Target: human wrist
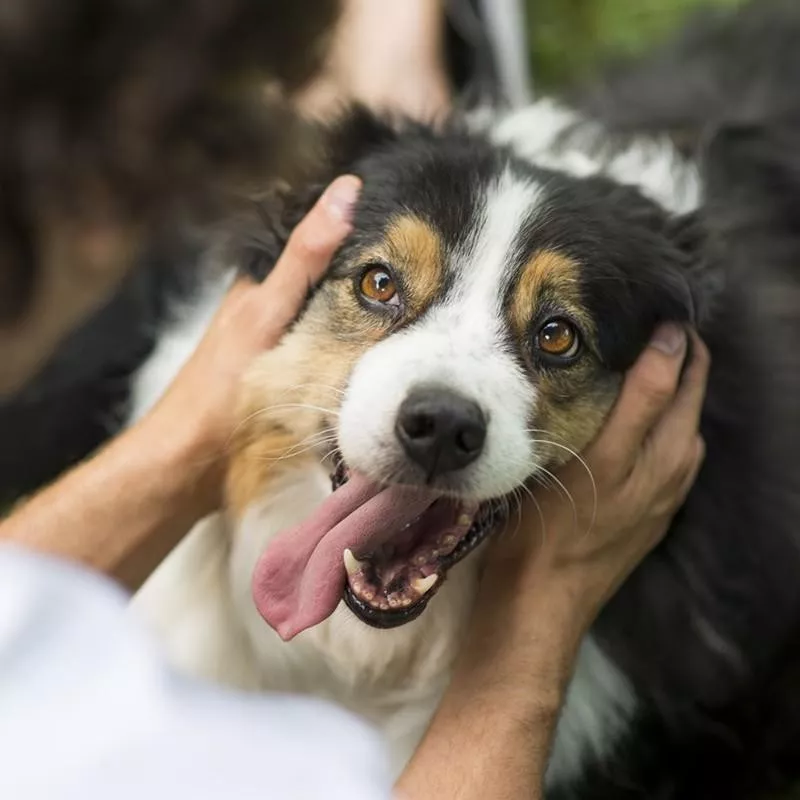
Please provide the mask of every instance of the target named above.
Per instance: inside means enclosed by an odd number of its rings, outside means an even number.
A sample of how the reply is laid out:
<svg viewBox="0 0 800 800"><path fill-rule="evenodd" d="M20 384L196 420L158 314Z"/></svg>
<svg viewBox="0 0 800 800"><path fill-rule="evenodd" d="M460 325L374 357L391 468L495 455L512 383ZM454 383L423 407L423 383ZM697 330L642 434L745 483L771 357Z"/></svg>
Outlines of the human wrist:
<svg viewBox="0 0 800 800"><path fill-rule="evenodd" d="M148 458L163 477L165 493L179 516L189 520L197 520L216 509L222 501L223 465L223 449L208 432L208 428L202 421L189 414L177 419L157 407L128 432L138 451L146 451Z"/></svg>
<svg viewBox="0 0 800 800"><path fill-rule="evenodd" d="M554 584L519 594L516 598L500 593L492 599L482 590L466 639L455 665L451 692L457 697L483 698L488 707L500 709L503 714L511 715L521 724L534 724L558 714L573 668L575 658L587 626L584 601L565 586Z"/></svg>

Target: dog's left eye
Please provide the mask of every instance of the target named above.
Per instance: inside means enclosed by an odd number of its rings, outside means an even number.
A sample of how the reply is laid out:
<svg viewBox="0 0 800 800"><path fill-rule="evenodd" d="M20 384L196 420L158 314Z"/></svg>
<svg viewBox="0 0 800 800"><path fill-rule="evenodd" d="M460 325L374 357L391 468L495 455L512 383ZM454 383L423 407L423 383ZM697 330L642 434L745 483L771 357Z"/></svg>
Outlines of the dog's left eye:
<svg viewBox="0 0 800 800"><path fill-rule="evenodd" d="M390 270L382 265L374 265L366 269L362 274L359 286L361 294L370 301L381 304L396 305L400 302L395 280Z"/></svg>
<svg viewBox="0 0 800 800"><path fill-rule="evenodd" d="M537 349L545 355L562 359L570 359L575 357L580 349L580 338L576 328L570 321L558 318L547 321L538 331L535 341Z"/></svg>

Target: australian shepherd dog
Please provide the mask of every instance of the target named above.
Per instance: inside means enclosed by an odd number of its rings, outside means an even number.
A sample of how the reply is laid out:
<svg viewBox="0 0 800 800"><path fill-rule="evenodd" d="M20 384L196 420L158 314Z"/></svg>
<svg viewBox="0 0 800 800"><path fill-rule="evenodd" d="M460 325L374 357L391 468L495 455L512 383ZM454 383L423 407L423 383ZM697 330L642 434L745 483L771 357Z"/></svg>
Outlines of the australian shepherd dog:
<svg viewBox="0 0 800 800"><path fill-rule="evenodd" d="M598 433L627 372L662 321L697 326L714 359L702 423L708 454L699 479L664 540L611 600L581 646L547 772L548 797L757 797L800 763L800 694L792 673L800 640L800 542L797 348L800 344L800 129L790 115L753 108L760 80L789 96L800 84L799 38L784 21L750 39L745 58L773 64L775 42L794 41L780 68L736 74L744 92L701 121L678 113L693 87L675 88L689 54L670 50L675 75L663 77L662 114L621 119L619 97L640 109L659 104L625 80L576 105L544 98L525 110L458 113L448 122L428 125L383 119L356 107L327 132L325 165L302 185L270 193L230 247L210 250L203 286L182 308L134 379L132 420L152 406L196 345L237 269L262 277L274 266L290 232L333 176L348 171L364 179L351 233L280 346L258 357L244 382L238 427L231 443L226 506L197 525L136 596L131 609L156 629L177 669L247 690L311 693L347 707L379 728L399 771L414 750L439 702L470 615L486 543L505 521L523 489L580 452ZM706 35L703 52L724 45ZM758 13L737 20L746 32Z"/></svg>

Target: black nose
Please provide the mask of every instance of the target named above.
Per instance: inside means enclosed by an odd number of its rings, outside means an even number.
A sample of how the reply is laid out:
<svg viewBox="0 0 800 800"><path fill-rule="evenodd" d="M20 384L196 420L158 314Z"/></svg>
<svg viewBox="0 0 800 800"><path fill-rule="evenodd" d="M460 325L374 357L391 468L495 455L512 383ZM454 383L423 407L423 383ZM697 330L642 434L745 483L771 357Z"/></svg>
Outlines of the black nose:
<svg viewBox="0 0 800 800"><path fill-rule="evenodd" d="M464 468L478 458L483 448L487 430L485 417L477 404L448 389L430 387L413 391L400 406L396 424L396 434L409 458L425 470L428 479L449 472Z"/></svg>

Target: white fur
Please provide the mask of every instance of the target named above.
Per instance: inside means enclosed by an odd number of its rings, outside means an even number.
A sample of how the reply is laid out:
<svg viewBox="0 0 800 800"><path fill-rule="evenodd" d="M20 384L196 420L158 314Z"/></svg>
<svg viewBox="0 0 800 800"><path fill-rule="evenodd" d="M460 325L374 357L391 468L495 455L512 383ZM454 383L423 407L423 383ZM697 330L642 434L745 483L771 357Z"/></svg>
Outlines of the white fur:
<svg viewBox="0 0 800 800"><path fill-rule="evenodd" d="M487 131L493 142L510 147L517 155L541 167L556 170L578 177L602 175L639 189L643 194L674 213L687 213L697 208L701 199L701 181L695 165L681 158L667 138L639 138L621 152L607 153L602 146L603 130L600 124L584 120L574 111L562 106L550 99L543 99L523 110L511 113L499 119L482 111L472 118L472 128Z"/></svg>
<svg viewBox="0 0 800 800"><path fill-rule="evenodd" d="M603 652L591 636L587 636L581 647L558 726L555 746L550 759L546 779L548 786L564 786L575 782L580 775L580 765L593 762L599 763L612 753L636 712L636 698L626 677Z"/></svg>
<svg viewBox="0 0 800 800"><path fill-rule="evenodd" d="M471 610L480 558L474 555L457 566L422 617L396 630L378 631L361 624L342 604L327 621L284 644L256 613L250 593L254 564L272 537L304 517L331 491L327 475L319 468L287 469L268 495L249 509L236 531L221 513L201 522L133 600L133 610L148 619L163 638L174 664L182 670L247 689L310 693L331 699L370 720L382 730L398 772L420 739L448 681L450 669ZM391 428L397 406L414 383L441 380L476 399L491 420L486 452L469 477L475 498L495 496L515 487L536 465L536 454L521 430L537 398L509 355L503 351L499 333L500 296L519 224L537 204L538 188L505 173L486 198L483 220L464 252L449 254L462 277L450 299L419 325L390 337L367 353L355 369L341 413L340 442L348 463L369 472L388 467L394 455ZM582 648L562 716L548 775L548 784L566 784L580 776L586 764L611 752L636 711L636 700L626 679L589 637ZM682 183L666 165L677 161L662 148L651 152L642 144L627 154L602 163L579 149L555 154L550 149L572 115L545 101L497 125L492 136L537 163L579 174L603 172L635 185L673 210L685 210L697 202L696 177L684 170ZM155 401L197 344L229 278L210 286L204 300L165 336L136 382L134 419Z"/></svg>

